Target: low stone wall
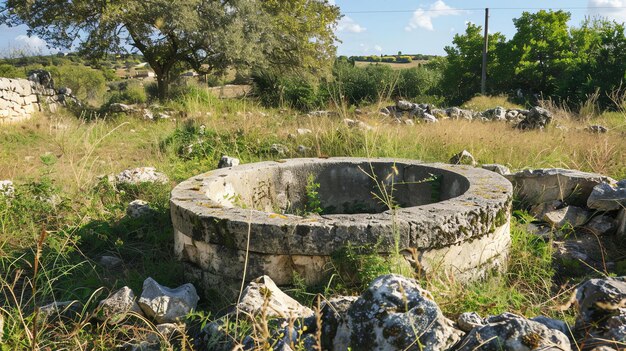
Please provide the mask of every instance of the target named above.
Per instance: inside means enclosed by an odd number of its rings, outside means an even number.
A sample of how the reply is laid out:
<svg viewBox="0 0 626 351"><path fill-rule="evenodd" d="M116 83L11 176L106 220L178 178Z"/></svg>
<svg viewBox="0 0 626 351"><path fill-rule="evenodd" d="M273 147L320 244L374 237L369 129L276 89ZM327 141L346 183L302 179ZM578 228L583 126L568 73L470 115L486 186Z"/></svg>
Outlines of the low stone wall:
<svg viewBox="0 0 626 351"><path fill-rule="evenodd" d="M30 118L34 112L41 111L44 106L49 106L49 108L54 109L58 101L57 93L54 89L45 87L37 82L25 79L20 79L0 78L0 124L7 123L18 122Z"/></svg>

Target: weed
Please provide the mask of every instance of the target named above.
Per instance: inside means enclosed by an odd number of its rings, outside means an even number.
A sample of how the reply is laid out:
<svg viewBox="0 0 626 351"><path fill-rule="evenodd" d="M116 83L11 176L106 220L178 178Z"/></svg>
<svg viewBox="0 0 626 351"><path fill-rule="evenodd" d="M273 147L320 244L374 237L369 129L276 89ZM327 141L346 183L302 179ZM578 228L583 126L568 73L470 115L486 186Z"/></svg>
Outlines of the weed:
<svg viewBox="0 0 626 351"><path fill-rule="evenodd" d="M307 177L306 192L307 203L306 204L306 212L310 213L319 214L323 213L321 206L321 202L319 194L320 183L315 182L315 178L313 174L309 174Z"/></svg>

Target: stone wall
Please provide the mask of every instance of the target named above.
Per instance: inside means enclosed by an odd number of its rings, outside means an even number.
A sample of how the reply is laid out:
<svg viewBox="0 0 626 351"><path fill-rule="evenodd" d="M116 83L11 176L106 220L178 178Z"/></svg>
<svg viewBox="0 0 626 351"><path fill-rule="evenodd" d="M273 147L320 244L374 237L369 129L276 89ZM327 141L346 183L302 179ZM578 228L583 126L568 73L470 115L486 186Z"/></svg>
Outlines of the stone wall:
<svg viewBox="0 0 626 351"><path fill-rule="evenodd" d="M54 110L59 99L56 91L37 82L25 79L20 79L0 78L0 124L22 121L31 117L33 113L40 111L46 106Z"/></svg>

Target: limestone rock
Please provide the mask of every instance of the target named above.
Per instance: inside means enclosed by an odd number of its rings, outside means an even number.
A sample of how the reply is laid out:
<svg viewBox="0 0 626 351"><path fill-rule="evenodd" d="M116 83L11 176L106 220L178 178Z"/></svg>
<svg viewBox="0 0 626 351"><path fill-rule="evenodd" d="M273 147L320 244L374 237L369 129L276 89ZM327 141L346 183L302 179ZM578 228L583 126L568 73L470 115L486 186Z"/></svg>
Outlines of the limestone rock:
<svg viewBox="0 0 626 351"><path fill-rule="evenodd" d="M621 309L626 308L626 277L615 277L617 278L595 279L591 279L580 285L576 291L576 297L579 313L579 317L576 323L586 325L595 323L596 324L605 322L610 317Z"/></svg>
<svg viewBox="0 0 626 351"><path fill-rule="evenodd" d="M144 183L166 183L169 181L168 177L164 174L156 171L156 169L152 167L140 167L137 168L125 170L115 176L115 182L118 184L135 184L133 185Z"/></svg>
<svg viewBox="0 0 626 351"><path fill-rule="evenodd" d="M620 238L626 238L626 209L621 209L616 219L616 235Z"/></svg>
<svg viewBox="0 0 626 351"><path fill-rule="evenodd" d="M450 164L459 164L475 166L476 162L473 156L466 150L464 150L459 153L454 155L449 161Z"/></svg>
<svg viewBox="0 0 626 351"><path fill-rule="evenodd" d="M311 134L312 132L312 130L305 128L298 128L297 131L298 135L302 135Z"/></svg>
<svg viewBox="0 0 626 351"><path fill-rule="evenodd" d="M102 266L107 269L114 269L122 265L123 261L124 260L114 256L104 255L103 254L98 261L98 263Z"/></svg>
<svg viewBox="0 0 626 351"><path fill-rule="evenodd" d="M120 103L114 103L110 105L109 104L108 110L113 113L127 113L134 112L134 108L133 106Z"/></svg>
<svg viewBox="0 0 626 351"><path fill-rule="evenodd" d="M309 150L310 152L311 148L303 145L298 145L297 151L301 154L306 154Z"/></svg>
<svg viewBox="0 0 626 351"><path fill-rule="evenodd" d="M582 225L586 222L590 215L589 211L579 207L573 206L566 206L566 207L545 213L542 219L548 223L553 227L561 228L565 225L571 225L571 227L578 227Z"/></svg>
<svg viewBox="0 0 626 351"><path fill-rule="evenodd" d="M196 308L199 298L193 285L188 283L174 289L163 286L159 284L153 279L149 277L144 281L142 294L138 302L139 305L147 316L155 319L159 323L171 323L176 322L182 319L189 313Z"/></svg>
<svg viewBox="0 0 626 351"><path fill-rule="evenodd" d="M132 290L127 286L125 286L107 298L101 301L98 306L98 311L96 315L97 319L112 325L122 322L127 316L129 312L131 312L143 315L142 310L136 302L135 296Z"/></svg>
<svg viewBox="0 0 626 351"><path fill-rule="evenodd" d="M544 316L538 316L531 318L531 320L542 324L550 329L557 330L561 332L565 335L571 340L573 340L572 332L569 326L563 321L554 319Z"/></svg>
<svg viewBox="0 0 626 351"><path fill-rule="evenodd" d="M503 165L499 164L483 164L481 167L484 169L503 175L511 174L510 169L507 167Z"/></svg>
<svg viewBox="0 0 626 351"><path fill-rule="evenodd" d="M173 323L164 323L156 325L156 332L148 333L146 341L150 343L157 344L162 340L169 341L179 329L178 325Z"/></svg>
<svg viewBox="0 0 626 351"><path fill-rule="evenodd" d="M491 317L486 320L486 325L475 328L469 333L456 349L458 351L468 351L472 350L491 351L525 351L534 350L567 351L571 350L571 346L567 336L560 331L546 327L544 324L534 321L510 313L506 313L497 316Z"/></svg>
<svg viewBox="0 0 626 351"><path fill-rule="evenodd" d="M82 311L83 307L82 303L76 300L68 301L54 302L40 307L38 311L40 320L47 320L51 322L59 320L68 320L75 321L79 319Z"/></svg>
<svg viewBox="0 0 626 351"><path fill-rule="evenodd" d="M550 201L537 204L531 207L529 211L535 218L539 219L543 218L546 213L552 212L564 207L564 203L558 199L554 201Z"/></svg>
<svg viewBox="0 0 626 351"><path fill-rule="evenodd" d="M237 166L240 164L240 160L237 158L232 157L225 155L223 156L222 156L218 164L217 168L225 168Z"/></svg>
<svg viewBox="0 0 626 351"><path fill-rule="evenodd" d="M597 235L607 235L611 234L615 231L616 227L616 221L612 217L605 215L600 215L593 218L586 224L585 224L584 228L592 232Z"/></svg>
<svg viewBox="0 0 626 351"><path fill-rule="evenodd" d="M611 186L610 184L604 183L599 184L594 187L587 201L587 207L601 211L610 211L619 209L626 206L626 179L618 182L615 186Z"/></svg>
<svg viewBox="0 0 626 351"><path fill-rule="evenodd" d="M457 324L460 330L466 332L470 332L473 328L483 326L485 323L478 313L474 312L465 312L460 314L457 320Z"/></svg>
<svg viewBox="0 0 626 351"><path fill-rule="evenodd" d="M462 119L471 120L473 119L472 112L468 110L461 109L457 107L451 107L445 110L445 111L448 117L452 119Z"/></svg>
<svg viewBox="0 0 626 351"><path fill-rule="evenodd" d="M3 180L1 181L0 182L0 196L8 197L12 197L14 195L15 189L12 181L10 180Z"/></svg>
<svg viewBox="0 0 626 351"><path fill-rule="evenodd" d="M533 107L528 113L525 119L524 119L516 125L516 128L524 130L542 129L546 127L552 120L552 114L547 110L543 108L539 107Z"/></svg>
<svg viewBox="0 0 626 351"><path fill-rule="evenodd" d="M484 111L482 114L486 119L493 121L502 121L506 120L506 114L507 110L502 107L498 106L498 107Z"/></svg>
<svg viewBox="0 0 626 351"><path fill-rule="evenodd" d="M425 351L446 350L459 340L462 332L453 328L453 323L444 316L434 301L429 298L430 293L420 287L417 281L397 275L385 275L377 278L370 284L368 288L348 309L345 320L340 324L334 340L334 350L345 350L350 347L354 350L421 350Z"/></svg>
<svg viewBox="0 0 626 351"><path fill-rule="evenodd" d="M274 154L278 156L285 156L289 153L289 149L285 146L284 145L275 143L270 146L270 153Z"/></svg>
<svg viewBox="0 0 626 351"><path fill-rule="evenodd" d="M604 126L600 125L591 125L586 128L589 132L600 134L606 133L608 132L608 128Z"/></svg>
<svg viewBox="0 0 626 351"><path fill-rule="evenodd" d="M420 120L425 122L428 123L437 123L438 121L436 117L431 114L424 112L421 117Z"/></svg>
<svg viewBox="0 0 626 351"><path fill-rule="evenodd" d="M409 111L413 110L416 106L416 104L403 100L399 100L396 102L396 106L398 110L403 111Z"/></svg>
<svg viewBox="0 0 626 351"><path fill-rule="evenodd" d="M126 211L127 215L131 218L139 218L150 214L152 211L148 203L148 202L142 200L136 199L129 203Z"/></svg>
<svg viewBox="0 0 626 351"><path fill-rule="evenodd" d="M268 317L280 317L286 319L292 317L309 317L315 314L312 310L302 305L292 298L287 295L278 288L272 279L268 276L264 275L250 282L244 290L240 300L236 307L240 310L255 315L260 313L266 299L268 299L267 309L265 312Z"/></svg>
<svg viewBox="0 0 626 351"><path fill-rule="evenodd" d="M347 312L351 305L359 298L355 296L338 296L330 299L324 304L321 310L322 328L322 340L321 340L323 349L328 350L333 350L333 341L337 333L337 330L340 324L345 320Z"/></svg>
<svg viewBox="0 0 626 351"><path fill-rule="evenodd" d="M402 122L405 124L409 126L412 126L416 124L412 121L414 120L408 119L406 119Z"/></svg>
<svg viewBox="0 0 626 351"><path fill-rule="evenodd" d="M516 197L530 205L557 200L566 201L569 205L582 206L586 206L587 200L593 189L596 185L607 182L615 182L612 178L598 174L583 172L576 170L553 168L546 169L526 170L504 176L513 184Z"/></svg>

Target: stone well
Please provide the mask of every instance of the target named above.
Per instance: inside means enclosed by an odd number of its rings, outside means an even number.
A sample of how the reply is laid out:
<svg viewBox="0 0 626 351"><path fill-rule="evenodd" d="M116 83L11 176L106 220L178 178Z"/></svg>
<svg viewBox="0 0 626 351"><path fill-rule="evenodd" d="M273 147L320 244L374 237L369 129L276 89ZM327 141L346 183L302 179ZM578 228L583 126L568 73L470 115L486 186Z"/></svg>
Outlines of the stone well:
<svg viewBox="0 0 626 351"><path fill-rule="evenodd" d="M309 284L320 282L328 275L330 256L348 244L371 247L384 256L399 247L413 265L427 271L439 270L464 280L480 277L489 269L503 267L510 243L510 212L512 188L511 183L498 174L478 168L445 164L428 164L413 160L349 158L324 159L295 159L257 163L220 169L193 177L181 183L172 191L171 212L175 233L175 253L185 264L185 275L206 291L212 289L227 295L237 290L242 278L247 257L246 281L266 273L279 285L291 284L295 272ZM324 211L321 215L305 213L309 204L306 191L308 179L319 185L317 197ZM389 200L382 202L381 198L392 199L395 212L389 209Z"/></svg>

